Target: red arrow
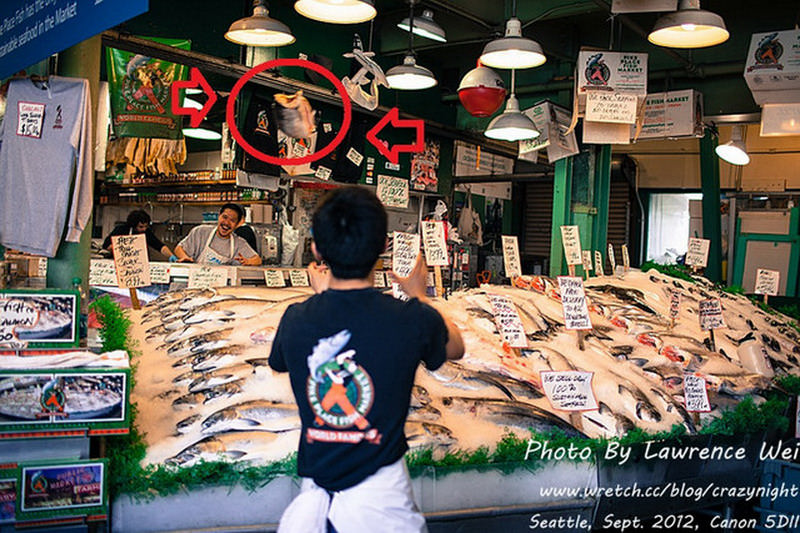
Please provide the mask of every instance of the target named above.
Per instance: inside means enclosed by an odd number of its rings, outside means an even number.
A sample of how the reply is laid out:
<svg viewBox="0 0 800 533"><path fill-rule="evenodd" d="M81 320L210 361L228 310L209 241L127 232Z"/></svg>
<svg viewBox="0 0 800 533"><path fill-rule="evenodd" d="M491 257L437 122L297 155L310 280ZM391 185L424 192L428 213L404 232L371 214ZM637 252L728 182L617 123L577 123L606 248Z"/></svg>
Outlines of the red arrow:
<svg viewBox="0 0 800 533"><path fill-rule="evenodd" d="M390 110L377 124L368 131L366 137L369 142L378 149L378 151L394 164L398 164L399 158L399 153L404 152L416 153L424 151L424 121L419 119L411 119L403 120L399 119L399 110L395 107ZM398 145L388 148L377 136L384 127L391 123L392 128L414 128L416 131L416 139L414 144Z"/></svg>
<svg viewBox="0 0 800 533"><path fill-rule="evenodd" d="M176 81L172 83L171 90L171 110L174 115L190 115L190 127L197 128L209 112L217 100L217 94L211 87L201 72L196 67L192 67L190 73L190 79L186 81ZM181 89L197 88L200 87L208 98L205 104L200 110L178 106Z"/></svg>

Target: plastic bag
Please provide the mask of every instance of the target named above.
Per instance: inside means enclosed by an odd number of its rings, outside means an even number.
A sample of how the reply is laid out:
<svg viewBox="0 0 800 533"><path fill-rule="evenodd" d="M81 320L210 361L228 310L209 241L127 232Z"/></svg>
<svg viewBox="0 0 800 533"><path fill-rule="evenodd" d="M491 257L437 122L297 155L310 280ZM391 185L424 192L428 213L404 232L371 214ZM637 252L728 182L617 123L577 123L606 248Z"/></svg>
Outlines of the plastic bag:
<svg viewBox="0 0 800 533"><path fill-rule="evenodd" d="M460 213L457 227L460 238L469 243L473 243L479 245L483 245L482 234L482 225L478 213L472 208L471 195L471 190L468 190L465 204Z"/></svg>
<svg viewBox="0 0 800 533"><path fill-rule="evenodd" d="M282 242L281 265L289 266L293 264L296 250L299 244L300 240L299 241L300 230L293 227L289 224L286 209L281 209L279 216L279 221L282 227L281 236Z"/></svg>

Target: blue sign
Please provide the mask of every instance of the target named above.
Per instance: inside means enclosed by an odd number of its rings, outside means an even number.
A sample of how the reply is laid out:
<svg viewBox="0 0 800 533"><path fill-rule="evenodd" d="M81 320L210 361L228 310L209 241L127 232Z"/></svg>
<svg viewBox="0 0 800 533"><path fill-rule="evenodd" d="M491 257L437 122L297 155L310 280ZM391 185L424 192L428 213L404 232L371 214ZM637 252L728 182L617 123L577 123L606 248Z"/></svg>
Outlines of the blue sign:
<svg viewBox="0 0 800 533"><path fill-rule="evenodd" d="M148 0L1 0L0 5L0 80L5 78L50 56L148 10Z"/></svg>

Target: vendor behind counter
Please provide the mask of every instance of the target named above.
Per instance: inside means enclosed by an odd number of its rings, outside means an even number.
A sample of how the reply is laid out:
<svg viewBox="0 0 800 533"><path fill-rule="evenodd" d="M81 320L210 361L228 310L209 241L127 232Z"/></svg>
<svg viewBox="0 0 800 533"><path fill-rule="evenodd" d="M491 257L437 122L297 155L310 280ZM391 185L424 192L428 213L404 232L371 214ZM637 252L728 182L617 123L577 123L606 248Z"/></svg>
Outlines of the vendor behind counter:
<svg viewBox="0 0 800 533"><path fill-rule="evenodd" d="M175 249L175 254L180 262L190 262L217 265L242 265L257 266L261 264L261 258L245 239L235 234L234 230L238 227L244 216L244 209L237 204L229 203L221 207L216 226L208 225L203 225L193 228L185 238L179 242Z"/></svg>
<svg viewBox="0 0 800 533"><path fill-rule="evenodd" d="M148 248L156 250L162 254L167 258L178 260L173 255L172 251L156 236L151 227L151 219L148 213L143 210L134 210L129 213L125 223L117 226L103 241L102 248L110 252L113 246L112 237L124 235L143 234L145 235Z"/></svg>

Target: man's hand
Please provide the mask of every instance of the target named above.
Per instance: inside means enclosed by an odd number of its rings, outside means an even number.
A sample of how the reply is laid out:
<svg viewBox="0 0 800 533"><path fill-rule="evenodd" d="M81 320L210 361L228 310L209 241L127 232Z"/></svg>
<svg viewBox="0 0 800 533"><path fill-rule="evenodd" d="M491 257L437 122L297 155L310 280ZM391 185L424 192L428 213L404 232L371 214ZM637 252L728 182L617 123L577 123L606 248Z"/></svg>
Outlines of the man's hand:
<svg viewBox="0 0 800 533"><path fill-rule="evenodd" d="M395 282L399 284L401 289L412 298L424 299L426 297L427 279L427 267L422 253L420 253L414 267L408 277L401 277L392 271L392 276Z"/></svg>
<svg viewBox="0 0 800 533"><path fill-rule="evenodd" d="M249 258L245 258L241 252L233 259L242 265L257 266L261 264L261 259L259 255L254 255Z"/></svg>
<svg viewBox="0 0 800 533"><path fill-rule="evenodd" d="M318 294L328 289L330 283L331 275L330 269L325 264L319 264L315 262L311 262L307 268L310 284L315 293Z"/></svg>
<svg viewBox="0 0 800 533"><path fill-rule="evenodd" d="M180 258L179 261L181 263L194 263L194 260L190 257L186 256L188 257Z"/></svg>

